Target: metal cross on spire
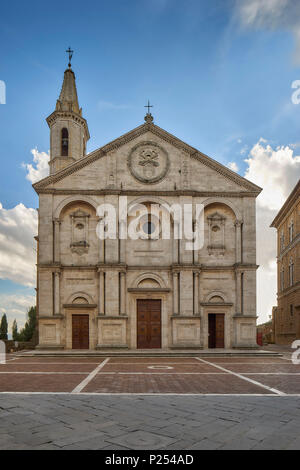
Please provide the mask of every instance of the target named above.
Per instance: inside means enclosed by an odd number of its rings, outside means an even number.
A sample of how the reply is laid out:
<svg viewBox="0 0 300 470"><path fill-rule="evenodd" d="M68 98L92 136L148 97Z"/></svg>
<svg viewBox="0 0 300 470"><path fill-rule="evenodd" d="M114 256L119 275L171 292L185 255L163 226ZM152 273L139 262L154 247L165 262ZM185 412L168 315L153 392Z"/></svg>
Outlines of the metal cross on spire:
<svg viewBox="0 0 300 470"><path fill-rule="evenodd" d="M73 54L74 51L69 47L69 48L70 49L66 50L66 54L67 52L69 56L69 60L68 67L71 68L71 61Z"/></svg>
<svg viewBox="0 0 300 470"><path fill-rule="evenodd" d="M148 99L148 104L143 107L148 108L148 110L147 114L152 114L150 112L150 108L154 106L152 105L150 105L150 101Z"/></svg>

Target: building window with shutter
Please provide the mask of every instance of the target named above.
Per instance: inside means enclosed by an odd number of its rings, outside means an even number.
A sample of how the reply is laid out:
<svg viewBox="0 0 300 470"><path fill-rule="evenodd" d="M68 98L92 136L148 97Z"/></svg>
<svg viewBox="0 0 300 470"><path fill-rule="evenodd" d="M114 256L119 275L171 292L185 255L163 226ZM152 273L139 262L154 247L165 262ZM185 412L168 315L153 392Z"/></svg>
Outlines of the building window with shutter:
<svg viewBox="0 0 300 470"><path fill-rule="evenodd" d="M283 251L284 247L284 235L282 230L280 240L280 251Z"/></svg>
<svg viewBox="0 0 300 470"><path fill-rule="evenodd" d="M289 227L289 242L292 242L294 234L294 225L292 220Z"/></svg>
<svg viewBox="0 0 300 470"><path fill-rule="evenodd" d="M284 289L284 269L282 269L280 273L280 286L282 292Z"/></svg>
<svg viewBox="0 0 300 470"><path fill-rule="evenodd" d="M290 260L289 267L289 284L291 287L294 283L294 265L292 257Z"/></svg>

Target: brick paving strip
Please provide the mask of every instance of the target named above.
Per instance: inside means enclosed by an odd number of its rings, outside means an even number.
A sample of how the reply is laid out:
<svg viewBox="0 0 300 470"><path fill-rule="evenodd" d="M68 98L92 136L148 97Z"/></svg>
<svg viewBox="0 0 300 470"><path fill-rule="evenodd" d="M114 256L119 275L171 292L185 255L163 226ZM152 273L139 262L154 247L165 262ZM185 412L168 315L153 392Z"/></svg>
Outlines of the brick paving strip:
<svg viewBox="0 0 300 470"><path fill-rule="evenodd" d="M285 395L287 394L281 391L263 384L257 381L253 380L238 373L225 368L217 364L212 363L201 358L197 357L196 359L207 364L207 365L211 365L221 370L239 378L246 381L258 386L259 386L269 391L278 395Z"/></svg>
<svg viewBox="0 0 300 470"><path fill-rule="evenodd" d="M300 366L292 365L290 360L271 358L204 358L122 358L99 359L93 358L42 358L34 359L19 357L14 361L0 366L0 393L28 392L37 393L97 393L106 395L112 394L128 395L175 394L208 396L221 395L270 395L274 394L298 396L300 391ZM76 383L76 378L81 374L83 379ZM187 375L191 376L192 382L186 382ZM222 378L228 375L227 386ZM40 377L49 378L47 382L42 382ZM213 380L220 375L221 383ZM129 381L121 381L122 377L129 377ZM29 377L36 377L35 382L30 381ZM64 375L69 378L67 382L62 379ZM267 366L268 372L261 372ZM201 380L201 374L208 379ZM135 381L134 376L141 377ZM53 377L53 383L48 381ZM197 368L193 367L197 362ZM259 388L263 389L261 394Z"/></svg>
<svg viewBox="0 0 300 470"><path fill-rule="evenodd" d="M88 383L92 381L92 380L105 365L106 365L110 358L108 357L91 372L87 377L72 390L72 393L80 393L88 384Z"/></svg>
<svg viewBox="0 0 300 470"><path fill-rule="evenodd" d="M83 375L88 373L86 372L81 371L71 372L66 372L54 371L50 372L40 371L7 371L5 372L0 372L0 374L6 374L4 375L11 374L20 374L25 375L29 374L38 375Z"/></svg>

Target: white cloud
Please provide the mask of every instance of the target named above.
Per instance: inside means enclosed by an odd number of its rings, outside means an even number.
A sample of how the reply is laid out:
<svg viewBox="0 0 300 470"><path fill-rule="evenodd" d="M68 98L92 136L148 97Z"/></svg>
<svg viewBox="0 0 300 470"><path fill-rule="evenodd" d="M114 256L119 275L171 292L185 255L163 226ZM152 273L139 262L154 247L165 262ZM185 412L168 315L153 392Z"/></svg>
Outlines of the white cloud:
<svg viewBox="0 0 300 470"><path fill-rule="evenodd" d="M25 169L26 167L27 173L26 177L32 184L48 176L49 174L49 163L50 157L49 153L43 152L39 152L36 148L31 150L33 157L33 164L29 164L25 163L22 164Z"/></svg>
<svg viewBox="0 0 300 470"><path fill-rule="evenodd" d="M267 24L270 27L274 27L280 19L283 13L289 2L289 0L246 0L242 1L238 0L237 3L237 12L241 20L244 25L253 25L257 27L262 27Z"/></svg>
<svg viewBox="0 0 300 470"><path fill-rule="evenodd" d="M37 210L26 207L21 203L11 209L5 210L0 202L0 278L9 280L27 286L35 286L35 269L36 257L34 236L37 235Z"/></svg>
<svg viewBox="0 0 300 470"><path fill-rule="evenodd" d="M244 27L248 28L278 30L283 30L291 32L294 36L295 44L295 58L296 62L300 63L300 4L299 0L236 0L235 14L238 20Z"/></svg>
<svg viewBox="0 0 300 470"><path fill-rule="evenodd" d="M35 287L36 283L36 244L34 237L37 233L37 228L38 215L35 209L26 207L21 203L10 209L4 209L0 202L0 279L9 280L18 284L30 287ZM35 296L31 294L18 293L18 286L13 294L0 293L0 314L7 313L9 324L9 333L11 333L11 326L14 319L17 320L19 328L23 327L26 320L26 312L28 308L36 303ZM49 175L49 154L33 149L31 151L33 158L33 164L27 164L23 163L23 167L27 170L26 178L33 183Z"/></svg>
<svg viewBox="0 0 300 470"><path fill-rule="evenodd" d="M21 294L17 292L13 294L8 294L0 293L0 315L2 316L3 313L6 313L8 320L8 331L10 335L13 321L15 318L17 321L19 331L24 325L26 321L26 313L28 308L36 304L36 300L35 295L27 294Z"/></svg>
<svg viewBox="0 0 300 470"><path fill-rule="evenodd" d="M130 106L129 105L121 104L116 104L111 102L105 101L99 101L98 104L98 108L101 110L126 110L130 108Z"/></svg>
<svg viewBox="0 0 300 470"><path fill-rule="evenodd" d="M239 169L237 164L235 163L237 162L229 162L227 165L227 167L233 171L238 172Z"/></svg>
<svg viewBox="0 0 300 470"><path fill-rule="evenodd" d="M244 145L240 151L240 155L242 155L242 156L246 154L248 149L248 145Z"/></svg>
<svg viewBox="0 0 300 470"><path fill-rule="evenodd" d="M260 321L267 321L272 309L272 305L276 305L276 284L277 280L276 271L276 229L270 228L270 224L296 184L299 178L300 170L300 156L294 156L292 148L290 146L273 148L267 144L266 140L261 138L253 147L249 154L249 158L245 160L248 166L244 176L264 189L257 199L257 261L260 266L257 276L258 312Z"/></svg>
<svg viewBox="0 0 300 470"><path fill-rule="evenodd" d="M264 139L260 139L253 147L250 152L249 158L245 160L248 165L248 169L246 170L245 177L263 188L263 191L257 199L258 206L278 211L281 207L298 180L300 172L300 156L294 156L294 150L288 146L280 146L275 149L268 145Z"/></svg>

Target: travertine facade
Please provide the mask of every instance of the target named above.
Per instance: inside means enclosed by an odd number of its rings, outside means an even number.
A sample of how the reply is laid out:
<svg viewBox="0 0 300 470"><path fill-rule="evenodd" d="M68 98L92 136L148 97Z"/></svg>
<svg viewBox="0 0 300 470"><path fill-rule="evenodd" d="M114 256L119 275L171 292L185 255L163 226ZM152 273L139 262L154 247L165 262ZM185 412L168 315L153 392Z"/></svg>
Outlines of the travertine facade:
<svg viewBox="0 0 300 470"><path fill-rule="evenodd" d="M39 195L38 278L39 348L130 348L194 349L212 347L256 347L256 272L255 199L261 189L215 161L155 125L151 114L146 114L145 123L103 147L85 156L86 141L89 137L88 127L79 110L73 70L66 69L63 87L55 110L47 120L51 134L50 176L33 185ZM184 204L203 204L205 208L204 245L199 251L186 251L186 240L169 239L110 239L102 240L97 237L96 228L102 220L96 208L103 203L110 204L119 211L120 197L125 195L130 209L140 202L149 207L151 203ZM176 221L171 220L171 236L174 232Z"/></svg>
<svg viewBox="0 0 300 470"><path fill-rule="evenodd" d="M278 306L273 308L273 336L276 343L281 344L289 344L296 339L300 339L300 237L300 179L285 203L270 226L277 228L277 296Z"/></svg>

